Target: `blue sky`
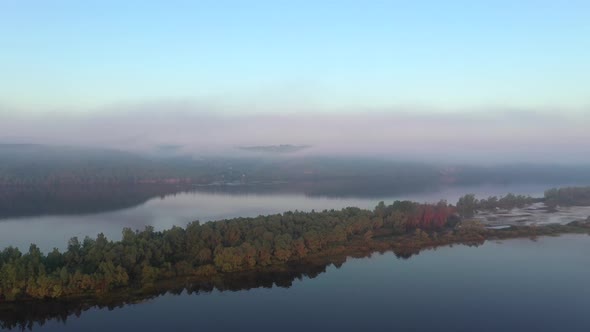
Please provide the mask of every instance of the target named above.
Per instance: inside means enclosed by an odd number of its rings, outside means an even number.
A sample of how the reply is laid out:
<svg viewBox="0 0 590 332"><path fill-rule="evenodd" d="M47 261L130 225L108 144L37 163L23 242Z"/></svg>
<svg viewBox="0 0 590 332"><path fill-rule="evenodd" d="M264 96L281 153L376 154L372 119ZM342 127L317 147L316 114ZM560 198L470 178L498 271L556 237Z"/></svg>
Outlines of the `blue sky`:
<svg viewBox="0 0 590 332"><path fill-rule="evenodd" d="M113 105L185 101L216 106L216 110L245 113L294 111L357 111L408 108L435 110L459 110L465 112L499 109L587 110L590 101L590 1L278 1L49 1L1 0L0 7L0 112L47 112L92 113Z"/></svg>

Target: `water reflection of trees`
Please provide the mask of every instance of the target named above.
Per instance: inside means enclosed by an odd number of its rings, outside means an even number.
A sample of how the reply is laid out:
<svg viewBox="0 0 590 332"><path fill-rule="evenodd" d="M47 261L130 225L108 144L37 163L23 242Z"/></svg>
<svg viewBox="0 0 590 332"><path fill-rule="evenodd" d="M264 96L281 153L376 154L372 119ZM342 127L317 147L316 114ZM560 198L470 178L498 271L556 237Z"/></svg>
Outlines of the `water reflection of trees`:
<svg viewBox="0 0 590 332"><path fill-rule="evenodd" d="M165 185L161 184L109 185L67 185L7 186L0 186L0 218L30 217L48 215L75 215L90 214L114 211L134 207L142 204L153 198L189 192L231 195L258 194L300 194L308 196L343 197L349 196L370 198L405 193L424 191L427 187L393 185L386 181L370 181L364 178L357 179L340 179L324 180L290 183L264 183L241 185L221 185L199 186L188 184Z"/></svg>
<svg viewBox="0 0 590 332"><path fill-rule="evenodd" d="M0 187L0 218L21 217L48 215L65 215L88 214L105 212L128 208L142 204L154 197L162 197L190 189L188 187L157 185L117 185L65 186L56 186Z"/></svg>
<svg viewBox="0 0 590 332"><path fill-rule="evenodd" d="M346 260L346 256L334 257L321 263L283 266L280 270L252 273L238 273L215 278L207 282L187 279L179 280L170 280L159 283L149 290L142 290L142 294L119 292L97 299L83 301L59 300L35 301L7 304L0 304L0 329L33 330L37 327L45 325L48 321L55 321L65 323L72 316L80 317L83 312L95 308L101 309L105 308L110 310L140 303L166 294L179 295L183 294L194 295L216 291L242 291L257 288L269 288L276 287L287 288L291 287L294 281L306 278L312 279L325 272L328 266L333 265L339 268Z"/></svg>
<svg viewBox="0 0 590 332"><path fill-rule="evenodd" d="M340 255L302 264L293 264L264 272L227 274L205 282L191 279L169 280L158 283L148 290L142 290L140 294L119 291L97 299L72 301L72 300L59 300L35 301L7 304L9 303L0 304L0 328L11 330L35 330L36 327L40 327L51 321L55 321L65 324L71 316L79 317L86 311L93 309L106 309L111 310L141 303L167 294L176 295L190 295L197 296L204 293L210 293L214 291L225 292L245 291L257 288L271 288L275 287L290 288L295 280L312 279L326 272L329 266L340 268L346 262L348 255ZM420 248L401 248L392 250L396 257L403 259L408 259L420 252ZM375 253L367 252L358 252L350 257L363 258L369 257ZM474 242L469 245L481 245ZM380 251L384 253L388 251Z"/></svg>

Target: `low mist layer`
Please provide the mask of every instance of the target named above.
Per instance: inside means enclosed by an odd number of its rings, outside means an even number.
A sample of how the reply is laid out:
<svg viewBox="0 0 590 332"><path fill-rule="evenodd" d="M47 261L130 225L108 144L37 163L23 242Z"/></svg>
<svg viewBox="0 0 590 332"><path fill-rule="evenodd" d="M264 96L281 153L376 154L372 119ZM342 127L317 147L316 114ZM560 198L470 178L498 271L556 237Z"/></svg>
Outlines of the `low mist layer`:
<svg viewBox="0 0 590 332"><path fill-rule="evenodd" d="M0 143L35 143L112 148L123 150L196 156L250 153L238 147L251 146L278 146L282 145L309 146L309 148L291 151L301 154L373 156L410 160L486 163L527 162L546 162L569 163L590 161L590 134L587 130L588 120L584 113L548 111L496 111L488 113L481 111L459 111L455 112L395 110L363 112L295 112L284 114L231 112L225 113L222 107L200 106L190 103L153 103L155 104L118 107L90 112L34 113L0 109Z"/></svg>

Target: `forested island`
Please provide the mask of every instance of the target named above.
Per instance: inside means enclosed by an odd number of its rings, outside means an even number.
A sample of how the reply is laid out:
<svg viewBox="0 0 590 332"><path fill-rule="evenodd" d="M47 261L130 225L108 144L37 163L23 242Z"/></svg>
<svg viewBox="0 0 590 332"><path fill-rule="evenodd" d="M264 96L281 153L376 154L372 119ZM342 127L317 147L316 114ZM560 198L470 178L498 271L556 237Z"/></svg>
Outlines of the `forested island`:
<svg viewBox="0 0 590 332"><path fill-rule="evenodd" d="M55 249L45 255L33 243L25 254L12 247L5 248L0 254L0 303L24 303L57 299L96 301L118 294L150 294L167 280L190 280L192 284L211 284L243 273L265 275L283 271L289 266L302 266L325 265L333 257L353 256L392 250L400 257L408 257L424 249L451 244L479 245L486 240L553 235L564 233L590 233L590 220L543 226L512 226L501 229L490 229L470 218L480 209L508 209L542 200L549 206L590 205L590 187L550 189L542 199L510 194L503 197L478 200L472 195L465 195L454 205L441 201L435 204L397 201L390 205L380 202L373 211L351 207L340 210L302 212L298 211L252 218L238 218L205 223L192 222L184 228L178 227L163 231L155 231L151 226L141 231L124 229L120 241L111 241L101 234L95 238L71 239L65 252Z"/></svg>

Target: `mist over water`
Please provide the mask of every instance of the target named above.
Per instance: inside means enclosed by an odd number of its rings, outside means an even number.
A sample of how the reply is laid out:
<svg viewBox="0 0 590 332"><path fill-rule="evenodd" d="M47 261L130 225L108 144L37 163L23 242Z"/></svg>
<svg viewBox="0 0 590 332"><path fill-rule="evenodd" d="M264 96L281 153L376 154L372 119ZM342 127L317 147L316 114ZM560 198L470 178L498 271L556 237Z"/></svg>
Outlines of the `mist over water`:
<svg viewBox="0 0 590 332"><path fill-rule="evenodd" d="M155 154L163 152L161 147L175 147L166 155L211 156L233 156L250 155L237 147L290 144L310 147L291 155L329 155L375 157L387 159L488 164L519 162L590 163L590 133L586 130L590 120L584 112L534 111L487 111L482 110L458 111L440 111L400 108L362 112L357 110L312 111L304 109L300 112L272 113L258 113L250 111L226 112L223 107L186 103L159 103L101 109L101 111L75 113L19 112L8 109L0 111L0 142L33 143L108 148Z"/></svg>

